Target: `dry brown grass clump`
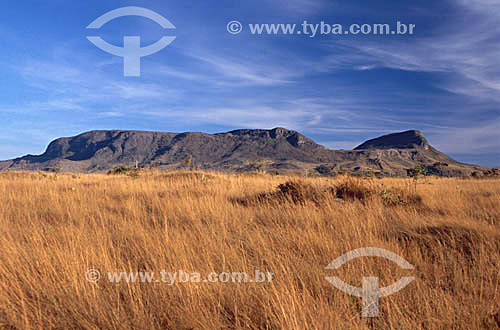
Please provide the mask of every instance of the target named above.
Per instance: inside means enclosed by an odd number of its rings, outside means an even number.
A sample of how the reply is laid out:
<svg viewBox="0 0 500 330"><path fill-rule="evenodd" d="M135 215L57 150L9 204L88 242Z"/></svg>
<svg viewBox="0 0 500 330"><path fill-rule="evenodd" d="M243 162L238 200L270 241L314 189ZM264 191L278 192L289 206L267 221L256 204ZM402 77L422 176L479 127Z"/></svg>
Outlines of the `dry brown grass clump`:
<svg viewBox="0 0 500 330"><path fill-rule="evenodd" d="M167 179L177 180L176 179L180 180L184 179L201 180L201 181L215 179L216 177L217 176L204 172L194 171L184 172L176 171L172 171L160 176Z"/></svg>
<svg viewBox="0 0 500 330"><path fill-rule="evenodd" d="M303 204L307 202L311 202L320 207L332 202L355 202L370 203L381 202L386 206L407 206L422 207L422 200L421 196L406 189L397 188L395 189L388 189L376 184L373 180L369 179L349 176L345 176L336 180L334 184L326 186L324 185L315 185L297 179L280 184L277 186L275 191L261 193L243 198L236 198L232 200L245 206L264 204L281 204L286 203Z"/></svg>
<svg viewBox="0 0 500 330"><path fill-rule="evenodd" d="M424 178L418 185L418 195L409 192L407 179L311 178L259 175L228 175L200 172L141 172L138 178L125 175L0 172L0 329L477 329L498 327L500 311L500 182L496 179L468 180L441 178ZM159 272L163 269L170 272L196 272L205 277L212 272L273 272L273 281L261 283L218 283L109 282L106 272ZM392 284L404 276L414 276L415 280L400 292L380 300L380 316L373 319L360 318L361 300L337 289L325 280L325 276L338 276L347 283L360 287L363 276L378 276L382 287ZM332 260L349 251L360 247L380 247L400 255L414 266L415 270L404 270L386 259L371 257L356 259L335 270L324 269ZM99 270L103 278L97 283L86 282L85 273L92 268Z"/></svg>
<svg viewBox="0 0 500 330"><path fill-rule="evenodd" d="M293 180L277 185L276 191L261 193L244 198L237 198L232 200L245 206L264 204L280 204L285 203L302 204L308 201L316 203L319 203L324 197L325 192L310 184L299 180Z"/></svg>
<svg viewBox="0 0 500 330"><path fill-rule="evenodd" d="M377 188L374 186L373 181L360 178L356 177L347 176L342 178L340 182L336 183L334 187L334 191L337 197L344 200L352 201L356 200L361 201L367 201L373 198L377 193Z"/></svg>

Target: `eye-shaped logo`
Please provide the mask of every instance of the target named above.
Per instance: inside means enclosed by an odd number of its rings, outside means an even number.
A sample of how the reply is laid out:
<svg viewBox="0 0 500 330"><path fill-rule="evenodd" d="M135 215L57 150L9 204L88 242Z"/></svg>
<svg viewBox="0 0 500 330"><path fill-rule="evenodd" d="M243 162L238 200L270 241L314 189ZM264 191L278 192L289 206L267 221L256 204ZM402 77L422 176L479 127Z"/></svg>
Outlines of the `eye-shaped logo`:
<svg viewBox="0 0 500 330"><path fill-rule="evenodd" d="M354 287L344 282L337 277L325 277L329 282L339 289L351 295L362 298L362 317L377 317L379 313L379 298L387 296L397 292L404 288L414 280L414 277L403 277L395 283L387 287L379 288L379 277L363 277L362 284L362 288ZM413 269L413 266L401 257L385 249L371 247L367 247L350 251L331 262L325 269L338 269L344 264L356 258L372 256L381 257L388 259L394 262L403 269Z"/></svg>
<svg viewBox="0 0 500 330"><path fill-rule="evenodd" d="M151 55L160 51L174 41L176 37L172 36L164 36L156 43L146 47L141 47L140 43L141 39L139 36L125 36L123 48L112 45L104 41L101 37L93 36L89 36L86 38L96 46L104 51L114 55L119 56L124 58L124 76L132 76L136 77L140 76L140 62L142 57ZM97 19L90 24L86 29L99 29L108 22L116 18L127 16L138 16L148 18L154 21L165 29L175 29L174 25L164 17L157 13L145 8L131 6L121 8L108 12Z"/></svg>

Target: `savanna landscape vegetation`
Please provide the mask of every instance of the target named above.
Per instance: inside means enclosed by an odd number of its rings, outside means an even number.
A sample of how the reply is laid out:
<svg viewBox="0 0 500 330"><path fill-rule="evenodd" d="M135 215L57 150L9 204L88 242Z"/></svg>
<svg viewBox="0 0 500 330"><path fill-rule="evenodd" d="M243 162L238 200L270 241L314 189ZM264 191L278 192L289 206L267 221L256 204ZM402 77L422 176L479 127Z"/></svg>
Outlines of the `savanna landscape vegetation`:
<svg viewBox="0 0 500 330"><path fill-rule="evenodd" d="M333 177L308 177L259 173L228 174L198 171L131 170L92 174L5 171L0 174L0 328L5 329L492 329L500 327L500 181L494 177L464 178L421 177L416 181L410 178L371 178L340 175ZM106 272L158 272L163 269L174 272L181 270L205 275L214 272L273 272L273 280L260 283L173 283L110 282L105 277ZM415 280L399 292L380 299L380 316L375 318L361 318L361 299L340 291L326 280L326 276L337 276L347 283L360 288L363 276L380 276L380 287L392 284L403 276L414 276ZM398 254L414 266L414 270L406 270L383 258L369 257L353 260L336 270L324 269L330 262L348 251L364 247L379 247ZM88 269L98 269L103 276L96 284L85 279Z"/></svg>

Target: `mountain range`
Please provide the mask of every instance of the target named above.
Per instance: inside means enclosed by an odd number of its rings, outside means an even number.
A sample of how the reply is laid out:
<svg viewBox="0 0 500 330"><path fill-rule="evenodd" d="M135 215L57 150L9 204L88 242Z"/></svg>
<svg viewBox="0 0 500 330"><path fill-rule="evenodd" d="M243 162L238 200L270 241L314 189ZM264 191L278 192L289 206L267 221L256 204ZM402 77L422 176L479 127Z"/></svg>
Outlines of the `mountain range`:
<svg viewBox="0 0 500 330"><path fill-rule="evenodd" d="M224 133L210 134L195 132L175 133L113 130L101 131L91 131L72 137L59 138L50 143L45 152L40 155L31 155L0 162L0 170L42 170L84 172L96 172L105 171L119 165L134 166L143 168L178 169L189 167L239 172L261 170L283 173L295 171L312 171L320 174L329 175L346 172L363 174L372 173L379 175L404 176L407 169L422 166L432 173L444 176L467 176L476 171L486 170L482 167L461 163L453 159L432 147L420 131L412 130L386 135L364 142L353 150L330 150L297 132L283 128L275 128L270 130L256 129L241 129Z"/></svg>

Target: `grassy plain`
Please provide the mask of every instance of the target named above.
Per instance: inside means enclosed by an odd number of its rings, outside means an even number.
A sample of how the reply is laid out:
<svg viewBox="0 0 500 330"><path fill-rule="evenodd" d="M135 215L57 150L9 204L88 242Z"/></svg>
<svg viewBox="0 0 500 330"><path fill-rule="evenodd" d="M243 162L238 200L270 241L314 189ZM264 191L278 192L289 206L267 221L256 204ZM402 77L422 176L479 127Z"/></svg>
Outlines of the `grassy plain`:
<svg viewBox="0 0 500 330"><path fill-rule="evenodd" d="M302 178L259 174L239 175L193 172L140 172L139 176L92 174L61 174L0 172L0 329L475 329L500 327L500 180L429 178L421 179L416 194L408 192L409 179ZM111 283L106 278L106 272L158 272L162 270L196 272L204 276L212 272L246 272L253 275L256 270L275 273L272 281L263 283L125 283ZM380 276L380 286L390 285L403 276L414 276L415 280L403 290L380 300L380 315L376 318L361 318L361 299L342 292L325 280L325 276L337 276L349 284L360 287L363 276ZM373 257L356 259L335 270L324 269L332 260L349 251L361 247L384 248L401 256L414 266L415 270L403 270L389 260ZM103 277L96 284L86 281L87 269L98 269ZM296 182L277 191L277 186L287 182Z"/></svg>

